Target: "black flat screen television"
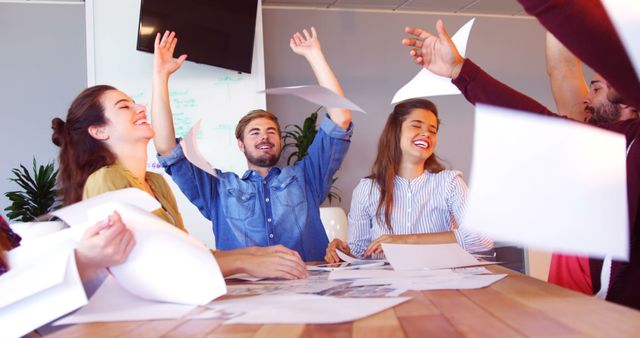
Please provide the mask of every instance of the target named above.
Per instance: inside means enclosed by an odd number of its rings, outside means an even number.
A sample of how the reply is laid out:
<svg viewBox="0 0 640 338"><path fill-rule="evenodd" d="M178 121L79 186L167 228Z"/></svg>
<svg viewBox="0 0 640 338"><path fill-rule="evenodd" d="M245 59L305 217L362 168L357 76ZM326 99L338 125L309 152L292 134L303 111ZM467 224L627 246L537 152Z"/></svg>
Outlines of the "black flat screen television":
<svg viewBox="0 0 640 338"><path fill-rule="evenodd" d="M137 50L153 53L156 33L163 33L167 30L175 31L178 38L178 43L174 55L188 54L188 60L247 73L251 72L257 8L258 0L142 0L138 31Z"/></svg>

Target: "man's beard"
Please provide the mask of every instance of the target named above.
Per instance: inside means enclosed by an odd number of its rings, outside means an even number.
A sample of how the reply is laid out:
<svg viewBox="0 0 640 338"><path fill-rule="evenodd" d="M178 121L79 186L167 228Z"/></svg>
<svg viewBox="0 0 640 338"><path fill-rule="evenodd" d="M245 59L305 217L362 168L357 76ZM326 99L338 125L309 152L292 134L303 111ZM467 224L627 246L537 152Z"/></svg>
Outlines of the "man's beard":
<svg viewBox="0 0 640 338"><path fill-rule="evenodd" d="M280 157L280 153L275 154L271 155L264 155L259 157L255 157L247 152L245 154L248 162L255 166L261 167L264 168L268 167L272 167L276 165Z"/></svg>
<svg viewBox="0 0 640 338"><path fill-rule="evenodd" d="M620 119L621 113L619 106L610 102L605 103L597 107L591 106L587 106L584 111L590 112L592 116L588 118L587 122L596 125L606 123L616 122Z"/></svg>

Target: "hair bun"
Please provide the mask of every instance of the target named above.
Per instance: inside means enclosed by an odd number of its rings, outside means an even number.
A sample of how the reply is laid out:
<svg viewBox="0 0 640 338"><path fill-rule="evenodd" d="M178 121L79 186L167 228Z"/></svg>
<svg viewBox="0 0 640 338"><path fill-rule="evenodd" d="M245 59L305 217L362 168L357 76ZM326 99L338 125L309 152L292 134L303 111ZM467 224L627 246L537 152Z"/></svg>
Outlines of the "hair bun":
<svg viewBox="0 0 640 338"><path fill-rule="evenodd" d="M57 118L52 119L52 125L51 127L53 131L52 136L52 142L57 146L61 147L63 144L66 138L66 124L62 119L55 117Z"/></svg>

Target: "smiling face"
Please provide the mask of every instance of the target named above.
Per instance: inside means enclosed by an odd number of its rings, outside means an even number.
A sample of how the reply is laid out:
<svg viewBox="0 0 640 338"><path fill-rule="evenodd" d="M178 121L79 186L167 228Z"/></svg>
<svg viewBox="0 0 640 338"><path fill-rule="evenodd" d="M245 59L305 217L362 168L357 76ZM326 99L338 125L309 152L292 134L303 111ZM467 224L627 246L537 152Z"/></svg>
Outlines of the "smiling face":
<svg viewBox="0 0 640 338"><path fill-rule="evenodd" d="M583 102L585 105L585 111L591 115L587 120L590 123L594 124L614 122L620 120L620 108L615 104L610 102L607 97L609 89L608 88L608 82L598 74L595 74L593 79L590 84L589 92Z"/></svg>
<svg viewBox="0 0 640 338"><path fill-rule="evenodd" d="M92 136L107 143L112 150L116 147L123 146L128 146L134 143L140 142L144 142L148 143L154 136L154 132L146 117L146 108L144 105L136 104L129 96L122 92L117 90L109 90L104 93L100 99L107 122L105 126L91 126L89 131Z"/></svg>
<svg viewBox="0 0 640 338"><path fill-rule="evenodd" d="M250 121L245 127L242 135L242 139L238 139L238 145L245 155L249 164L249 169L264 168L269 168L275 166L280 157L282 147L282 143L278 128L275 122L267 118L257 118Z"/></svg>
<svg viewBox="0 0 640 338"><path fill-rule="evenodd" d="M400 145L402 156L402 161L409 161L415 163L423 162L431 156L435 150L437 144L438 120L435 114L427 109L418 108L412 110L406 117L401 126Z"/></svg>

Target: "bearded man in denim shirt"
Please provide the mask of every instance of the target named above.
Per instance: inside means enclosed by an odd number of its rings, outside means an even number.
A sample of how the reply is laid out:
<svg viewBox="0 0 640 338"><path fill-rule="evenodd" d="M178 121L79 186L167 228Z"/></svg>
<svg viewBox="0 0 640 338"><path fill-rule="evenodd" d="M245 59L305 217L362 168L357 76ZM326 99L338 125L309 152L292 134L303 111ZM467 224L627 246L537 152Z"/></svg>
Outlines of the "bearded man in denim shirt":
<svg viewBox="0 0 640 338"><path fill-rule="evenodd" d="M187 197L212 223L218 249L227 250L250 246L267 246L280 244L298 252L304 261L323 261L328 239L319 215L319 207L329 192L334 174L339 168L349 147L352 132L351 111L339 108L328 108L328 117L324 118L316 136L305 157L295 165L281 168L275 166L281 156L282 144L281 131L276 117L267 111L259 110L252 111L241 119L236 129L236 136L240 150L246 155L249 169L240 177L234 173L216 170L216 175L212 175L198 168L185 158L182 147L176 142L168 93L168 80L171 74L177 70L186 57L173 58L173 48L169 48L170 52L155 54L154 66L152 123L156 132L154 144L159 154L159 161ZM290 41L290 48L297 54L305 57L309 63L319 84L343 96L343 91L323 54L315 29L311 27L311 32L295 33Z"/></svg>

